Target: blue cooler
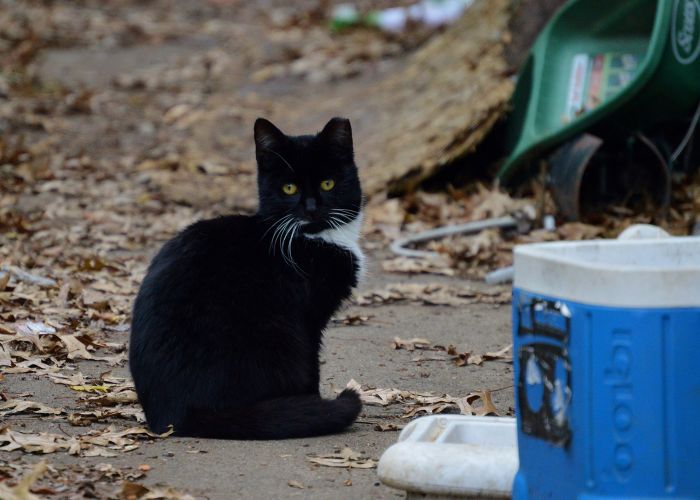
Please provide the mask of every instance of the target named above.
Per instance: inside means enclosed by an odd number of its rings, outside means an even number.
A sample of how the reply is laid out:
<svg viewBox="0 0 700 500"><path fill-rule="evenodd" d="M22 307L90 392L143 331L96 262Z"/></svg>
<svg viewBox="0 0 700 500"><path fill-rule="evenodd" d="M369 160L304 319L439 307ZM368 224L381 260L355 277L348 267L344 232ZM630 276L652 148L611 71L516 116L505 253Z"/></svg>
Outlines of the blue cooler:
<svg viewBox="0 0 700 500"><path fill-rule="evenodd" d="M518 431L519 469L513 484L513 499L556 499L667 498L700 499L700 237L650 240L618 240L533 244L516 247L513 301L513 324L516 408Z"/></svg>

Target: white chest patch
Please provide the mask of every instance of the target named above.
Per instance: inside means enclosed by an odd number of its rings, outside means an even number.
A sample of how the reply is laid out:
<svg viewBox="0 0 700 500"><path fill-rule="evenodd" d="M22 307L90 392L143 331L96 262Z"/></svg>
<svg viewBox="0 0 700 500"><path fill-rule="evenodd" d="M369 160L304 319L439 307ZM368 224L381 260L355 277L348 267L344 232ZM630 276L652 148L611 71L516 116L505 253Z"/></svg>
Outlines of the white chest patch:
<svg viewBox="0 0 700 500"><path fill-rule="evenodd" d="M355 256L358 262L359 269L358 276L358 282L365 272L365 263L366 259L360 247L359 242L363 218L363 214L361 211L353 221L343 225L338 228L328 229L315 234L305 234L306 237L311 238L321 239L327 242L341 247L352 252Z"/></svg>

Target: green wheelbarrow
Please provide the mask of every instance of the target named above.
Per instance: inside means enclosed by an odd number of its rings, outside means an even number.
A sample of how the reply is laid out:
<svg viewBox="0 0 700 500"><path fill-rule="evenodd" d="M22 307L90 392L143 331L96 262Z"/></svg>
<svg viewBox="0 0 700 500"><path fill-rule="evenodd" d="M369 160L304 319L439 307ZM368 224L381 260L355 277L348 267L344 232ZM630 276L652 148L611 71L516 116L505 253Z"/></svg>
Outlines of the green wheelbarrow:
<svg viewBox="0 0 700 500"><path fill-rule="evenodd" d="M620 158L605 152L627 150L627 162L632 170L645 162L657 165L645 176L627 173L627 177L648 179L653 186L668 185L669 169L692 138L700 113L700 0L631 0L604 2L597 0L572 0L562 7L539 36L520 72L512 101L513 110L507 124L506 146L509 154L498 175L502 185L515 185L533 174L540 160L549 158L550 180L555 183L555 200L568 218L578 218L582 185L609 183L620 165ZM672 148L662 148L652 134L667 129L682 129L681 140ZM613 173L595 175L588 181L585 174L589 164L602 153ZM658 201L663 205L668 198L668 189L661 188Z"/></svg>

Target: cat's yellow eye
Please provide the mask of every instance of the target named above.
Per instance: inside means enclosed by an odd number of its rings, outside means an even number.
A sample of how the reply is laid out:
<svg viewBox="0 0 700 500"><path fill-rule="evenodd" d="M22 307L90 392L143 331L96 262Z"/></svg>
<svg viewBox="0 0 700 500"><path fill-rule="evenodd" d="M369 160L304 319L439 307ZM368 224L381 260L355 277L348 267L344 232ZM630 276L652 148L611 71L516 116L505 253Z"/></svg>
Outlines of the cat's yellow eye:
<svg viewBox="0 0 700 500"><path fill-rule="evenodd" d="M335 183L333 179L326 179L321 182L321 188L325 191L329 191L333 189L335 185Z"/></svg>
<svg viewBox="0 0 700 500"><path fill-rule="evenodd" d="M288 195L293 195L297 193L298 189L296 185L297 184L290 183L289 184L285 184L282 188L283 192Z"/></svg>

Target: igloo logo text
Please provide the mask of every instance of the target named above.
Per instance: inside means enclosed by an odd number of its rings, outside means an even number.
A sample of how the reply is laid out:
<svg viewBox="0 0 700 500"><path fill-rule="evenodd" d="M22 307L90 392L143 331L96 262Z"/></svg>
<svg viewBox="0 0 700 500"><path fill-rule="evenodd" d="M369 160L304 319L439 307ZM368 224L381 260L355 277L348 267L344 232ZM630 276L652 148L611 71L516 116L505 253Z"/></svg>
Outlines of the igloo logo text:
<svg viewBox="0 0 700 500"><path fill-rule="evenodd" d="M675 0L672 18L672 26L671 35L673 52L677 60L682 64L689 64L695 61L700 54L700 0Z"/></svg>

